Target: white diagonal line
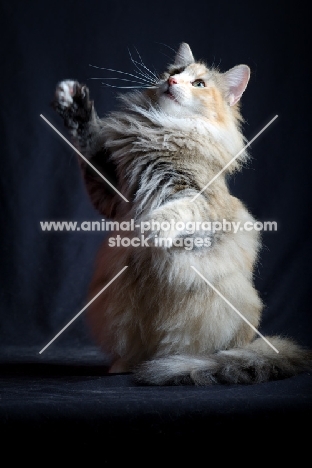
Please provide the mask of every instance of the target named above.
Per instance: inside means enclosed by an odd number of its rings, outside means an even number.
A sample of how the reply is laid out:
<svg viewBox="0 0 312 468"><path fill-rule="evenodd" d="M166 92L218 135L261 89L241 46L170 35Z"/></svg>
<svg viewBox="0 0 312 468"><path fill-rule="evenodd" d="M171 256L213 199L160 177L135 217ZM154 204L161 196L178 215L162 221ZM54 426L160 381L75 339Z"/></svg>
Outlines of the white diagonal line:
<svg viewBox="0 0 312 468"><path fill-rule="evenodd" d="M241 155L246 148L252 144L252 142L256 140L260 135L262 133L268 128L268 126L272 124L275 119L279 116L277 115L272 119L271 119L269 123L264 126L261 131L260 131L246 144L244 148L237 153L235 157L234 157L211 179L209 183L204 186L191 200L192 203L204 190L209 187L209 185L213 183L224 171L230 165L231 165L234 160Z"/></svg>
<svg viewBox="0 0 312 468"><path fill-rule="evenodd" d="M245 321L262 339L277 353L279 353L279 351L261 334L244 316L226 299L209 281L193 266L190 267L210 286L227 304Z"/></svg>
<svg viewBox="0 0 312 468"><path fill-rule="evenodd" d="M81 309L79 313L64 327L39 353L39 354L43 353L43 352L61 333L80 315L100 294L112 284L115 280L128 266L125 266L114 278L107 283L105 287L100 290L93 298L94 299L90 300L88 304Z"/></svg>
<svg viewBox="0 0 312 468"><path fill-rule="evenodd" d="M70 143L51 123L41 114L40 113L40 117L46 121L50 127L54 129L57 134L64 140L65 140L70 147L74 149L77 153L96 173L113 189L125 200L123 201L129 202L108 180L85 158L75 147L75 146Z"/></svg>

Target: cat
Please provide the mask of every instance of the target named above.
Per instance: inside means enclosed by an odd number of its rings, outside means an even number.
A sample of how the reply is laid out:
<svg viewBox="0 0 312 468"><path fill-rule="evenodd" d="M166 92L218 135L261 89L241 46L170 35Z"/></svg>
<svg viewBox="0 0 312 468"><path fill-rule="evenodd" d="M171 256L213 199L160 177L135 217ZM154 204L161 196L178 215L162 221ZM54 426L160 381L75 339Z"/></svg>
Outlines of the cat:
<svg viewBox="0 0 312 468"><path fill-rule="evenodd" d="M99 249L89 290L89 300L111 283L86 309L86 319L95 343L110 357L110 373L132 373L136 382L149 385L171 385L250 384L289 377L312 368L312 352L287 337L277 336L262 337L258 330L264 305L254 285L254 270L259 258L261 239L258 230L219 230L203 227L224 220L243 224L256 221L241 201L230 194L226 178L243 167L248 155L242 129L243 119L239 105L250 78L250 68L246 65L238 65L224 72L195 59L189 45L181 43L172 63L160 77L153 75L141 61L132 59L137 71L135 79L140 81L138 89L119 94L119 108L102 118L98 117L87 86L75 80L62 80L56 87L52 104L57 113L62 117L76 147L83 156L105 176L107 183L82 158L78 157L87 191L93 204L101 215L129 227L132 221L135 229L111 231ZM135 74L126 74L125 81L133 80Z"/></svg>

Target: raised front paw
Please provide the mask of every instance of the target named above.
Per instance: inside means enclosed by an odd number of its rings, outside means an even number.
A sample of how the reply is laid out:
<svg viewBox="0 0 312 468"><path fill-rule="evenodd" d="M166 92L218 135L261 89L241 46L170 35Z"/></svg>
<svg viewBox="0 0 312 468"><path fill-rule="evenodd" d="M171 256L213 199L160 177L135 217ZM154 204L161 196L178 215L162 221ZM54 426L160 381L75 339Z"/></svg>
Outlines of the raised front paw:
<svg viewBox="0 0 312 468"><path fill-rule="evenodd" d="M155 212L144 219L140 220L140 232L148 241L150 246L169 248L175 248L187 250L194 250L198 251L202 249L211 247L213 240L212 232L205 225L206 223L199 221L186 221L182 219L177 219L166 217L164 212Z"/></svg>
<svg viewBox="0 0 312 468"><path fill-rule="evenodd" d="M71 80L65 80L60 82L57 86L55 93L55 98L54 96L53 104L58 108L64 109L70 107L73 103L73 96L77 94L81 88L81 85L77 81Z"/></svg>
<svg viewBox="0 0 312 468"><path fill-rule="evenodd" d="M58 114L62 116L66 126L72 129L77 129L82 124L89 121L93 103L89 99L89 91L86 85L81 84L77 81L73 80L64 80L59 82L56 88L54 97L51 104Z"/></svg>

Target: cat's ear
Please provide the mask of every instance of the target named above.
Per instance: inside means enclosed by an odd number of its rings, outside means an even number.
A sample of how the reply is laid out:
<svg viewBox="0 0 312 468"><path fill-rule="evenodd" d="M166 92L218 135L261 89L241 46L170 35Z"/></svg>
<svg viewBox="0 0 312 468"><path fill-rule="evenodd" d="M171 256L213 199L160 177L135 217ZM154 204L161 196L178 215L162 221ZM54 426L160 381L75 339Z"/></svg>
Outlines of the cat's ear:
<svg viewBox="0 0 312 468"><path fill-rule="evenodd" d="M250 68L246 65L238 65L223 74L223 77L226 89L226 98L230 106L232 106L238 102L246 88L249 81L250 75Z"/></svg>
<svg viewBox="0 0 312 468"><path fill-rule="evenodd" d="M181 43L177 52L175 58L173 65L173 66L178 68L185 67L195 62L195 60L189 45L186 43Z"/></svg>

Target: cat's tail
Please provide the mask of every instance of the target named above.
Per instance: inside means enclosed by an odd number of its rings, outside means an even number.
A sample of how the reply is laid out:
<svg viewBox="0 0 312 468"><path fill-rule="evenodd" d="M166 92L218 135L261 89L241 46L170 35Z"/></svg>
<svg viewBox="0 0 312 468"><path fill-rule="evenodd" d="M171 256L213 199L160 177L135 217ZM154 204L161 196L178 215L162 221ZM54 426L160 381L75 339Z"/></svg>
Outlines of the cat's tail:
<svg viewBox="0 0 312 468"><path fill-rule="evenodd" d="M208 356L173 355L143 362L133 373L138 382L151 385L174 385L189 384L200 385L223 384L251 384L290 377L305 371L312 370L312 350L307 350L288 339L277 337L267 337L268 341L275 347L278 352L271 348L265 340L258 338L246 346L217 352Z"/></svg>

